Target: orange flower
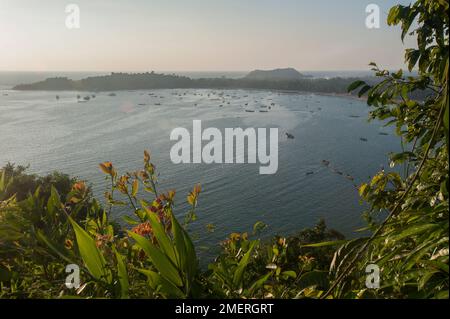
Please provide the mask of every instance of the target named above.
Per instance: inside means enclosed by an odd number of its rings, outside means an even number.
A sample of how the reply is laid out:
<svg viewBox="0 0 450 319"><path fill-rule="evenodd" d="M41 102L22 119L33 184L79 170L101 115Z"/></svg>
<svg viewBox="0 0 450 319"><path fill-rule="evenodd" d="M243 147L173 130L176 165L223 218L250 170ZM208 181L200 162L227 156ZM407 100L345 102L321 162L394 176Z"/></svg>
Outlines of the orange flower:
<svg viewBox="0 0 450 319"><path fill-rule="evenodd" d="M146 150L144 150L144 163L149 163L150 159L150 152Z"/></svg>
<svg viewBox="0 0 450 319"><path fill-rule="evenodd" d="M117 175L116 174L116 172L111 162L104 162L99 164L100 169L106 174L113 176Z"/></svg>
<svg viewBox="0 0 450 319"><path fill-rule="evenodd" d="M194 190L193 191L196 195L200 194L201 190L201 186L202 185L198 184L194 186Z"/></svg>
<svg viewBox="0 0 450 319"><path fill-rule="evenodd" d="M75 191L77 191L81 193L85 193L86 189L86 185L84 181L80 181L76 182L72 187L72 190Z"/></svg>
<svg viewBox="0 0 450 319"><path fill-rule="evenodd" d="M128 192L128 188L127 183L128 185L129 176L125 175L124 175L120 177L119 180L116 185L119 190L122 194L127 194Z"/></svg>
<svg viewBox="0 0 450 319"><path fill-rule="evenodd" d="M86 185L83 181L79 181L72 185L71 195L73 196L69 199L70 204L71 203L73 203L75 204L83 200L83 199L87 194L87 189Z"/></svg>
<svg viewBox="0 0 450 319"><path fill-rule="evenodd" d="M189 193L188 197L187 195L187 200L190 205L194 206L197 204L197 200L198 196L201 191L201 187L198 183L195 187L194 185L193 191Z"/></svg>
<svg viewBox="0 0 450 319"><path fill-rule="evenodd" d="M175 195L175 191L174 190L170 190L167 195L167 200L172 201L173 201Z"/></svg>
<svg viewBox="0 0 450 319"><path fill-rule="evenodd" d="M168 194L161 194L160 197L162 200L167 202L172 203L175 195L175 191L173 190L171 190L166 193Z"/></svg>
<svg viewBox="0 0 450 319"><path fill-rule="evenodd" d="M133 232L139 235L143 236L147 235L152 234L152 228L149 222L144 222L146 223L142 223L133 228L132 231Z"/></svg>

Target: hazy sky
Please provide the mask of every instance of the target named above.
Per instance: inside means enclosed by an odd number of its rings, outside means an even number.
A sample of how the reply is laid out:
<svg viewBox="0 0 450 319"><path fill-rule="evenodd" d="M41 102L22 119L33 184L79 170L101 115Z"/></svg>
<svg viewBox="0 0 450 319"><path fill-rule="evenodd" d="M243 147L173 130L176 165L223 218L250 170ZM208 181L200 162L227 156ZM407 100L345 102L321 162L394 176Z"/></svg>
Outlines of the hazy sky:
<svg viewBox="0 0 450 319"><path fill-rule="evenodd" d="M19 71L176 71L231 71L285 67L294 67L300 70L365 70L369 61L375 61L386 68L397 68L403 66L403 49L398 28L388 27L385 22L388 9L399 2L408 5L409 1L395 0L165 0L0 0L0 70ZM366 15L365 8L371 2L381 6L381 29L366 29L365 24ZM71 3L77 4L80 9L80 29L67 29L65 23L66 18L65 7ZM407 41L406 45L411 46L413 41Z"/></svg>

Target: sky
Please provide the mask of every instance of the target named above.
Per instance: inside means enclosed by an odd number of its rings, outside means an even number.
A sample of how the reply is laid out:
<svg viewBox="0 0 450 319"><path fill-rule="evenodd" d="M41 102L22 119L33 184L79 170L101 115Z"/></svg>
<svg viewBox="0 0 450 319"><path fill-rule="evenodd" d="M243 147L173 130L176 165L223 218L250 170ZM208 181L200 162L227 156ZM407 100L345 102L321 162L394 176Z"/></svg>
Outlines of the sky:
<svg viewBox="0 0 450 319"><path fill-rule="evenodd" d="M399 27L388 27L385 22L389 8L398 3L409 4L409 1L395 0L152 0L0 0L0 71L183 71L241 71L287 67L293 67L299 70L368 70L368 62L375 61L384 68L395 69L403 67L404 49L414 45L413 38L401 43ZM368 29L365 24L367 14L365 10L369 3L376 3L381 9L381 25L379 29ZM70 29L66 27L66 6L71 3L78 5L80 12L80 29Z"/></svg>

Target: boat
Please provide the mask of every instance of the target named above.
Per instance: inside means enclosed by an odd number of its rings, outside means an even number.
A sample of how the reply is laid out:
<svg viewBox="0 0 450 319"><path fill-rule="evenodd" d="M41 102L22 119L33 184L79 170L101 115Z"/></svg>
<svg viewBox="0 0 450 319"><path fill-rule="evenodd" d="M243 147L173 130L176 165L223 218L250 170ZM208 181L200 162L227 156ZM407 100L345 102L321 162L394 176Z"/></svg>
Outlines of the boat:
<svg viewBox="0 0 450 319"><path fill-rule="evenodd" d="M285 133L288 139L294 139L295 137L291 134L289 133Z"/></svg>

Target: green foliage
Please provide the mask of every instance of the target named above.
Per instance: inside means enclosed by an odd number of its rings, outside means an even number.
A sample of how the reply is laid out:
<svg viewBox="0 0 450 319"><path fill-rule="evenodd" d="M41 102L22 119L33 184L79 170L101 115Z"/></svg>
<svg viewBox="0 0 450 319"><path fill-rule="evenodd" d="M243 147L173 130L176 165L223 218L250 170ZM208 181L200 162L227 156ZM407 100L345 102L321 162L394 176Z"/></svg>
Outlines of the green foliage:
<svg viewBox="0 0 450 319"><path fill-rule="evenodd" d="M87 297L136 298L207 298L211 296L229 298L279 298L296 297L299 287L317 286L314 278L322 280L332 256L332 247L312 248L304 246L312 242L343 239L342 235L326 227L324 221L320 221L314 229L308 229L288 238L277 237L271 241L263 242L256 238L250 240L248 234L233 233L222 244L222 254L203 272L199 267L194 245L186 229L195 213L201 191L200 186L195 186L186 198L191 208L187 211L184 226L180 225L173 211L174 191L159 193L157 189L157 174L150 160L150 153L144 152L144 169L120 175L110 161L99 165L110 182L110 189L105 193L106 207L102 208L95 199L91 198L84 182L74 182L65 198L60 196L57 188L49 184L48 196L39 192L39 188L22 201L18 201L14 195L6 199L6 186L14 183L13 179L2 177L0 195L4 197L0 211L2 229L0 251L2 257L0 272L3 297ZM80 265L82 282L78 289L70 290L64 286L66 264ZM130 226L118 227L109 218L112 209L119 205L129 207L136 217L124 219ZM267 226L259 221L254 227L252 236L258 236ZM118 193L127 198L128 202L119 201L114 196ZM139 198L144 193L151 197ZM313 269L312 275L304 276Z"/></svg>
<svg viewBox="0 0 450 319"><path fill-rule="evenodd" d="M448 237L449 229L448 184L448 78L449 56L448 1L420 0L409 6L396 6L391 9L388 18L388 24L393 25L401 24L402 40L410 33L417 37L417 49L406 49L405 59L410 71L417 68L419 76L404 78L402 70L392 73L380 68L372 62L373 71L383 80L373 87L361 82L354 83L348 90L354 90L362 87L360 94L367 94L368 104L372 106L371 118L389 120L388 124L396 126L398 135L402 138L403 152L391 155L391 167L403 165L403 174L381 171L359 189L361 195L371 206L367 216L373 233L371 237L359 242L357 248L341 254L338 259L345 259L343 267L335 272L336 280L333 288L328 294L337 297L345 296L352 289L361 294L364 284L355 273L370 263L376 263L382 270L382 287L374 294L379 297L415 298L437 298L448 297ZM431 93L424 100L414 100L410 97L414 92L427 90ZM379 214L388 214L382 223L373 222ZM411 30L412 25L417 25L415 29Z"/></svg>
<svg viewBox="0 0 450 319"><path fill-rule="evenodd" d="M25 173L27 167L23 166L16 166L8 162L3 168L0 168L0 171L4 173L5 178L13 181L8 187L8 189L4 196L9 197L15 194L18 200L22 200L26 198L29 193L33 193L40 186L40 191L44 197L47 197L50 193L51 184L57 189L62 196L66 196L70 192L72 184L75 182L75 179L69 177L68 175L55 172L42 177L32 174Z"/></svg>

